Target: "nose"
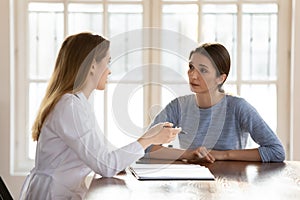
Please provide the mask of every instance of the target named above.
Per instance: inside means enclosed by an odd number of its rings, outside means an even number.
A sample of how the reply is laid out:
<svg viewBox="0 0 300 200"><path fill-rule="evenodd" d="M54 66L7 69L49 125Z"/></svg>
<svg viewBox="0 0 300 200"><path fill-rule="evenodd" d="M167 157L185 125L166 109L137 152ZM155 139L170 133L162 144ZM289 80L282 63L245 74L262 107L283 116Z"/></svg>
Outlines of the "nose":
<svg viewBox="0 0 300 200"><path fill-rule="evenodd" d="M198 73L194 70L193 70L189 72L189 77L192 79L197 79L198 77Z"/></svg>

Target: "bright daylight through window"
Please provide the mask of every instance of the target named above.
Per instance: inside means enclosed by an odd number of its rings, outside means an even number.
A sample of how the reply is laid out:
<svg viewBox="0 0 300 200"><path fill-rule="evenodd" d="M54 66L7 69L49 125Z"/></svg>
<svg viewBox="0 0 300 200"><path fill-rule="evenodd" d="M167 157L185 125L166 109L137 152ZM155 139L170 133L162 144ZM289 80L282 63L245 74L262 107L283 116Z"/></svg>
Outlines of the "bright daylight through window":
<svg viewBox="0 0 300 200"><path fill-rule="evenodd" d="M45 92L46 86L53 69L55 60L62 41L68 35L84 31L90 31L104 36L111 40L112 44L119 41L121 45L115 45L122 54L112 54L111 73L106 90L102 92L95 92L92 100L100 127L114 145L119 147L128 143L134 139L118 119L114 110L115 89L122 87L130 92L128 99L118 102L126 107L128 115L133 125L142 129L148 126L154 115L177 95L171 88L176 88L180 94L190 93L187 81L188 59L189 51L183 53L187 39L196 43L217 41L225 45L231 54L232 66L229 78L225 85L225 91L245 98L256 107L263 117L276 133L277 125L278 76L277 67L278 37L277 33L278 25L278 4L276 0L258 4L261 1L225 0L220 1L190 0L186 1L172 0L117 0L92 0L88 1L80 0L69 1L65 0L32 1L28 0L23 12L18 19L22 20L28 26L20 25L17 32L24 33L21 37L26 42L20 45L20 52L27 52L25 58L21 58L23 71L16 71L18 83L16 88L18 96L16 104L17 112L23 111L24 114L16 118L16 141L17 147L15 153L15 172L22 172L27 171L32 167L35 154L35 144L31 138L31 127L35 118L38 107ZM154 23L159 29L176 33L172 47L172 51L152 48L131 48L132 44L143 40L143 33L137 30L151 27ZM171 76L167 74L157 74L156 66L174 70L178 76ZM164 40L156 40L149 30L150 45L156 42L164 43ZM147 84L154 76L160 84L155 85ZM133 38L128 33L137 34ZM134 72L134 76L129 75Z"/></svg>

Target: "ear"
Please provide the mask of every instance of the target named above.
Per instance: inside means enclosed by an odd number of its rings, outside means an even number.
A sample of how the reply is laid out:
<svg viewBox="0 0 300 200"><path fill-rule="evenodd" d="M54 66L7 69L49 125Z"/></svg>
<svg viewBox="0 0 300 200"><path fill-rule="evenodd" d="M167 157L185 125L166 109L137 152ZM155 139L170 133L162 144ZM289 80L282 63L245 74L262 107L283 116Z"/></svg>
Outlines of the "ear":
<svg viewBox="0 0 300 200"><path fill-rule="evenodd" d="M96 63L95 58L92 63L90 68L90 72L88 72L92 75L96 74L95 73L95 61Z"/></svg>
<svg viewBox="0 0 300 200"><path fill-rule="evenodd" d="M218 85L222 84L223 82L224 84L225 79L226 81L227 75L225 74L221 74L217 79Z"/></svg>

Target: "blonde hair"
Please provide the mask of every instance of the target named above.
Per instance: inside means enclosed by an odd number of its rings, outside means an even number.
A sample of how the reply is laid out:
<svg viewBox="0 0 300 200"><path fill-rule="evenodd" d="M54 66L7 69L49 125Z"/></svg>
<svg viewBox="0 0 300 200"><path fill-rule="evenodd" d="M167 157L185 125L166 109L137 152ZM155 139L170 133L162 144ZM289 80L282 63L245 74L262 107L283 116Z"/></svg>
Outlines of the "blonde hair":
<svg viewBox="0 0 300 200"><path fill-rule="evenodd" d="M109 48L110 42L104 38L98 35L94 35L90 33L78 33L80 34L73 35L66 38L62 45L57 58L55 66L54 71L51 77L47 88L46 93L42 101L32 128L32 137L34 141L37 141L41 132L42 127L45 120L49 114L54 108L56 104L64 94L69 93L73 94L80 91L86 83L88 73L89 73L94 58L96 62L100 62L106 55Z"/></svg>

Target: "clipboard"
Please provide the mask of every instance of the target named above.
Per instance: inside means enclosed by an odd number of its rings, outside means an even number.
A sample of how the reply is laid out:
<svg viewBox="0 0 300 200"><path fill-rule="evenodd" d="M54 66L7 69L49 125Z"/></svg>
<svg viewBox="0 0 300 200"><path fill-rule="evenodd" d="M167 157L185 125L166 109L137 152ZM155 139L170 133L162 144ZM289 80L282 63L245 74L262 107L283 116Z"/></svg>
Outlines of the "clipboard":
<svg viewBox="0 0 300 200"><path fill-rule="evenodd" d="M215 176L211 173L209 169L203 166L190 164L137 164L135 163L128 168L129 170L137 180L145 181L146 180L201 180L215 180Z"/></svg>

